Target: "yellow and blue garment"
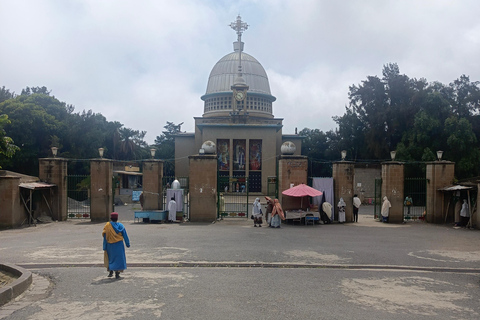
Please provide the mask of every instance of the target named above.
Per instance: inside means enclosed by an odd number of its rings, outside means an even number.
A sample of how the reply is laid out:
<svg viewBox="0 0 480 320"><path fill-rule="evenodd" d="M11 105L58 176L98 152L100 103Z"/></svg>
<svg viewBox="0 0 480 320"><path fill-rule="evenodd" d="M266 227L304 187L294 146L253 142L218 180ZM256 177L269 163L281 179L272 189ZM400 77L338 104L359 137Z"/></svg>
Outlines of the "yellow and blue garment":
<svg viewBox="0 0 480 320"><path fill-rule="evenodd" d="M122 271L127 268L126 263L125 248L123 242L124 240L127 247L130 247L130 242L125 228L122 223L110 221L105 224L102 234L103 238L103 249L105 253L105 266L108 270L113 271Z"/></svg>

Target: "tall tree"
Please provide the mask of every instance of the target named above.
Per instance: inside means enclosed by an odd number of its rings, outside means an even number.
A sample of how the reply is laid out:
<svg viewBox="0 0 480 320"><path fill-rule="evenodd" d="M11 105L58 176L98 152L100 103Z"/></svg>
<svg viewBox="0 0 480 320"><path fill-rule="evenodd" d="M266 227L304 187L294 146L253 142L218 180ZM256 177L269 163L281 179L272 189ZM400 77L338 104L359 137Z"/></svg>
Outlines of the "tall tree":
<svg viewBox="0 0 480 320"><path fill-rule="evenodd" d="M156 137L154 145L157 150L156 152L156 156L164 160L164 174L167 176L175 176L174 158L175 160L175 135L181 132L181 125L184 123L175 124L167 121L167 123L164 127L164 130L161 135Z"/></svg>
<svg viewBox="0 0 480 320"><path fill-rule="evenodd" d="M8 124L10 124L10 122L7 115L6 114L2 114L1 116L0 114L0 157L11 158L19 149L14 143L13 139L7 136L4 127ZM1 164L0 166L0 170L2 168Z"/></svg>

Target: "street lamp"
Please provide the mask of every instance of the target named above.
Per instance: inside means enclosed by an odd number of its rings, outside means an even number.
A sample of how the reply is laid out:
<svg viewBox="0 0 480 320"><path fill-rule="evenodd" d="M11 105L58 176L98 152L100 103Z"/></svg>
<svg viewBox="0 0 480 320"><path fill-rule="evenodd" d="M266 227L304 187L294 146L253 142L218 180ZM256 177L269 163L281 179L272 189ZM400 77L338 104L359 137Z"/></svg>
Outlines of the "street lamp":
<svg viewBox="0 0 480 320"><path fill-rule="evenodd" d="M346 150L342 150L341 153L341 157L343 162L344 161L346 157L347 151Z"/></svg>
<svg viewBox="0 0 480 320"><path fill-rule="evenodd" d="M150 152L152 159L154 159L156 151L156 149L155 148L151 148L150 151Z"/></svg>
<svg viewBox="0 0 480 320"><path fill-rule="evenodd" d="M437 151L437 155L438 161L441 161L442 160L443 152L444 151Z"/></svg>
<svg viewBox="0 0 480 320"><path fill-rule="evenodd" d="M54 159L56 157L58 149L57 147L51 147L51 149Z"/></svg>
<svg viewBox="0 0 480 320"><path fill-rule="evenodd" d="M395 161L396 153L396 151L391 151L390 154L392 162L393 161Z"/></svg>
<svg viewBox="0 0 480 320"><path fill-rule="evenodd" d="M104 152L104 148L99 148L98 151L101 159L102 157L103 159Z"/></svg>

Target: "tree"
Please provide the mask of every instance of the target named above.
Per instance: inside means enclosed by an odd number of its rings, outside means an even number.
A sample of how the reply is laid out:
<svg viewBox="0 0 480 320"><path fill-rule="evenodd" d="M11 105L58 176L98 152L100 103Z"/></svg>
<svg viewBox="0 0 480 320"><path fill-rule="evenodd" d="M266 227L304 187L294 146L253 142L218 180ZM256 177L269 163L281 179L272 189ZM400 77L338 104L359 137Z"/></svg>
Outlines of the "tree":
<svg viewBox="0 0 480 320"><path fill-rule="evenodd" d="M13 139L7 136L6 137L5 125L10 124L10 122L7 115L6 114L2 114L1 116L0 114L0 156L5 156L3 157L11 158L19 148L15 145ZM0 170L2 168L1 164L0 166Z"/></svg>
<svg viewBox="0 0 480 320"><path fill-rule="evenodd" d="M181 132L181 125L184 123L175 124L167 121L167 123L164 127L164 130L161 135L156 137L154 145L156 149L156 154L159 158L164 160L164 172L165 176L175 176L175 168L174 164L175 154L175 135Z"/></svg>

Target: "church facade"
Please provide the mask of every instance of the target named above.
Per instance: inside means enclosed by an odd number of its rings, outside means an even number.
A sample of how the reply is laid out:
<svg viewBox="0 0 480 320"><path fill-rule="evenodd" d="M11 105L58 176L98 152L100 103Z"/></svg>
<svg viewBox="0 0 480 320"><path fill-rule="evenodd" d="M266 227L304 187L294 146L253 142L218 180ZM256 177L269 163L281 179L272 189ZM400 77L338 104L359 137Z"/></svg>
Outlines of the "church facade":
<svg viewBox="0 0 480 320"><path fill-rule="evenodd" d="M295 134L282 134L283 119L273 117L273 103L277 100L271 93L268 78L264 68L253 56L243 52L244 44L241 40L242 32L248 28L239 15L236 21L230 25L236 31L238 38L234 45L234 51L221 58L214 66L209 76L206 92L201 98L204 103L203 117L195 117L195 132L177 134L175 138L175 175L179 177L188 176L189 172L188 156L204 151L202 147L207 140L214 143L218 161L218 176L243 177L248 177L248 192L267 193L267 182L270 177L276 177L279 156L282 152L295 155L301 155L301 147L302 137Z"/></svg>

